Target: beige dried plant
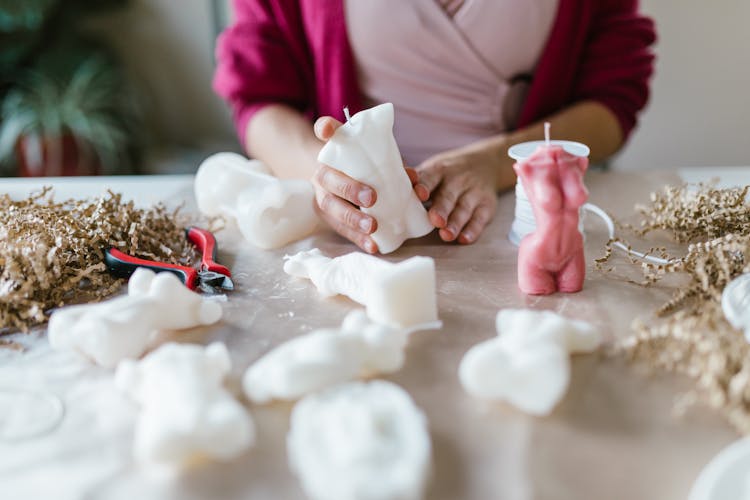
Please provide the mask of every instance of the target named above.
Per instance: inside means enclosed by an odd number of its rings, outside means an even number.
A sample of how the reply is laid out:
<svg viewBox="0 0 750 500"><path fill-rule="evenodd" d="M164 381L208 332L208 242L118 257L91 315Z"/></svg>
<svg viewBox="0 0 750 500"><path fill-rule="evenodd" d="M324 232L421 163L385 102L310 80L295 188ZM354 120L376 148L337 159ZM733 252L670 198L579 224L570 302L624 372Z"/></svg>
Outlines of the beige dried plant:
<svg viewBox="0 0 750 500"><path fill-rule="evenodd" d="M628 226L640 237L655 231L666 231L676 242L689 244L683 256L672 256L670 263L663 265L637 261L644 279L643 284L649 285L675 273L687 276L688 282L676 288L670 300L655 311L657 316L647 320L639 319L634 325L635 334L623 340L618 347L631 359L651 367L687 375L695 381L694 390L682 398L681 411L693 403L701 401L721 412L737 430L744 434L750 434L750 348L742 332L735 329L726 321L721 308L721 295L726 284L741 274L750 272L750 204L747 200L749 188L718 189L713 184L695 186L667 186L660 192L651 194L650 204L636 207L642 217L639 227ZM610 242L605 256L597 260L597 266L602 270L614 256Z"/></svg>
<svg viewBox="0 0 750 500"><path fill-rule="evenodd" d="M0 333L29 329L46 321L51 309L67 304L100 300L118 291L124 281L111 277L104 263L104 253L108 247L115 247L128 254L147 259L190 265L195 257L193 248L186 240L183 229L187 222L178 210L169 210L161 204L146 209L136 208L132 202L124 202L121 195L110 192L98 198L79 201L71 200L55 202L48 187L26 199L14 202L8 195L0 195Z"/></svg>

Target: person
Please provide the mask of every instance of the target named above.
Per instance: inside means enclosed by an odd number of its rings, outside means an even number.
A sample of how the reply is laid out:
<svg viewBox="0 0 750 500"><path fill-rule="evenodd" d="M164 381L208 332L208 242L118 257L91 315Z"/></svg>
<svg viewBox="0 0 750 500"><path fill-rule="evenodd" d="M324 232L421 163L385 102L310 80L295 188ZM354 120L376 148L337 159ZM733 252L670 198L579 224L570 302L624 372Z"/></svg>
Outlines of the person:
<svg viewBox="0 0 750 500"><path fill-rule="evenodd" d="M369 235L377 229L377 221L358 209L374 205L378 192L317 161L318 151L341 124L345 105L352 113L383 102L393 102L396 112L394 133L418 198L430 203L429 216L443 240L467 244L475 242L496 212L497 192L514 186L515 176L506 151L511 144L542 138L543 121L550 121L555 138L582 141L591 147L591 161L601 161L620 149L635 126L638 113L647 103L654 58L651 47L656 37L654 22L640 14L636 0L234 0L234 22L218 39L214 90L231 104L238 133L248 154L266 163L278 176L310 179L315 187L317 210L332 228L370 254L378 250Z"/></svg>

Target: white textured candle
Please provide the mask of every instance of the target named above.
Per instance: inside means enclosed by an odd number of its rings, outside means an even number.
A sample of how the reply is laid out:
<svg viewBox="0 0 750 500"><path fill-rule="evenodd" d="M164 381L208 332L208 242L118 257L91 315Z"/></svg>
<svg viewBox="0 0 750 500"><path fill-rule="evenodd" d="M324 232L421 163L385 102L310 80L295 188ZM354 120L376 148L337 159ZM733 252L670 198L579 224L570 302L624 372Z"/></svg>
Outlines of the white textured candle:
<svg viewBox="0 0 750 500"><path fill-rule="evenodd" d="M408 334L402 329L370 322L362 309L350 312L339 328L320 329L295 338L273 349L249 367L243 378L243 387L249 400L255 403L265 403L274 399L293 400L336 384L350 381L357 378L395 372L403 366Z"/></svg>
<svg viewBox="0 0 750 500"><path fill-rule="evenodd" d="M138 268L128 282L128 295L97 303L71 306L55 310L51 316L48 328L49 344L55 349L73 351L101 366L113 367L123 359L136 358L142 355L157 332L163 330L177 330L216 323L222 316L221 305L187 289L175 274L165 272L157 274L145 268Z"/></svg>
<svg viewBox="0 0 750 500"><path fill-rule="evenodd" d="M380 258L359 252L355 252L331 259L322 254L318 248L285 257L284 271L292 276L310 279L321 294L327 297L339 294L345 295L366 307L368 317L375 322L413 330L439 327L434 260L428 257L416 256L399 263L392 263Z"/></svg>
<svg viewBox="0 0 750 500"><path fill-rule="evenodd" d="M200 166L195 179L195 194L199 210L209 216L223 215L234 218L244 238L253 245L265 249L277 248L304 237L314 231L318 224L318 218L313 205L313 189L309 181L296 179L278 179L259 161L251 160L234 153L218 153L206 159Z"/></svg>
<svg viewBox="0 0 750 500"><path fill-rule="evenodd" d="M431 465L431 445L425 417L405 391L391 382L377 380L369 383L356 382L337 386L305 398L296 405L292 413L287 445L290 467L299 476L303 489L312 500L417 500L422 498Z"/></svg>
<svg viewBox="0 0 750 500"><path fill-rule="evenodd" d="M400 153L393 134L394 109L390 102L357 113L339 128L319 153L318 160L373 188L377 194L377 202L372 206L361 210L377 219L377 230L371 235L381 253L386 254L398 249L406 239L424 236L434 229L427 216L427 212L415 194L408 176L405 171Z"/></svg>
<svg viewBox="0 0 750 500"><path fill-rule="evenodd" d="M233 459L254 443L255 437L254 424L248 412L223 386L224 379L232 367L228 352L223 343L213 343L206 347L194 344L167 343L139 361L127 360L119 363L116 374L116 385L142 406L135 430L134 456L139 460L176 466L188 466L207 458L225 461Z"/></svg>
<svg viewBox="0 0 750 500"><path fill-rule="evenodd" d="M564 395L570 380L570 353L590 352L597 348L601 341L601 336L598 330L585 321L571 320L550 311L536 311L528 309L506 309L499 312L496 319L497 336L473 346L462 359L459 369L459 378L465 390L472 395L483 399L504 400L525 412L536 415L548 415Z"/></svg>

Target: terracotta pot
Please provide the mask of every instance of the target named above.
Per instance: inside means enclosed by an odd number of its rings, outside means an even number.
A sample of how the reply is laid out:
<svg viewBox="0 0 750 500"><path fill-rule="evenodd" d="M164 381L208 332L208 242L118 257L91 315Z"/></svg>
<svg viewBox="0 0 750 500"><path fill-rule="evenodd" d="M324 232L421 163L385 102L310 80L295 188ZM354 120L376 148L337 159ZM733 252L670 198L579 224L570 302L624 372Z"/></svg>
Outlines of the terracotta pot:
<svg viewBox="0 0 750 500"><path fill-rule="evenodd" d="M28 135L20 138L15 149L18 168L18 175L24 177L71 176L99 175L101 171L100 164L93 148L86 141L78 140L70 133L62 136L52 137L41 137L37 135Z"/></svg>

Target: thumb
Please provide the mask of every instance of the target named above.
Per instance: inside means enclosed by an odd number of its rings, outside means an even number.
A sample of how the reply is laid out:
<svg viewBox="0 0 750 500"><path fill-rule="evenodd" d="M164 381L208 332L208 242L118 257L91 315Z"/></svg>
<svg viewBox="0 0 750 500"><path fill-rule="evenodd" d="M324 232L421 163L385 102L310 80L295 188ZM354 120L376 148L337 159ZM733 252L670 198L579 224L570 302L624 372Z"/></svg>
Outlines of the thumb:
<svg viewBox="0 0 750 500"><path fill-rule="evenodd" d="M317 119L314 125L314 132L317 138L323 141L328 141L333 136L335 132L342 124L342 123L330 116L324 116Z"/></svg>

